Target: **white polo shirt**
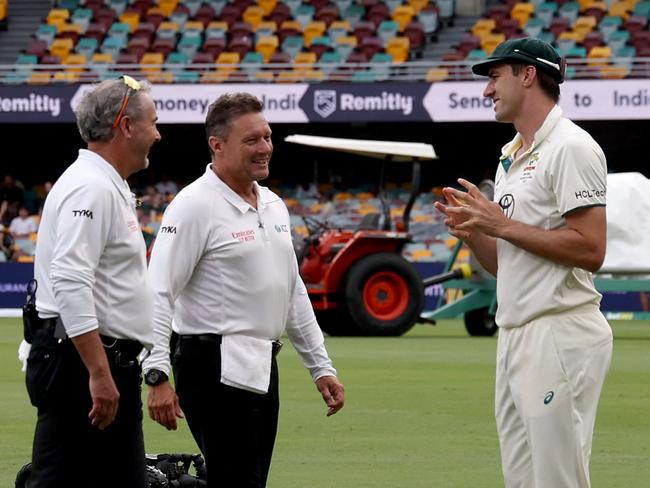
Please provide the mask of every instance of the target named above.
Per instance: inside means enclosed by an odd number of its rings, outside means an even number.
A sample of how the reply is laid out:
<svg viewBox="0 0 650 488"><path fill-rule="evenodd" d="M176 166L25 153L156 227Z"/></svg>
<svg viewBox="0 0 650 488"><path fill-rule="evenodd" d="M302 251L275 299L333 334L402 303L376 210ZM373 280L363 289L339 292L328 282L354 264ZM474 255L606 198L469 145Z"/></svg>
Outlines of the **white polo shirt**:
<svg viewBox="0 0 650 488"><path fill-rule="evenodd" d="M156 341L152 354L143 362L144 371L154 368L169 372L169 336L172 329L182 335L210 333L223 335L240 334L271 340L279 338L285 330L315 380L322 376L336 374L324 346L324 338L315 318L306 289L299 275L296 257L292 245L289 213L281 199L270 190L255 183L259 209L254 208L220 180L208 164L205 174L179 192L165 212L152 253L149 268L150 279L154 292L154 322Z"/></svg>
<svg viewBox="0 0 650 488"><path fill-rule="evenodd" d="M80 149L78 158L59 178L46 199L39 229L35 260L35 277L38 283L36 306L41 317L46 318L60 315L68 336L74 337L98 328L100 333L115 338L137 340L149 349L153 343L152 309L153 297L147 280L145 243L135 214L135 199L126 183L109 163L92 151Z"/></svg>
<svg viewBox="0 0 650 488"><path fill-rule="evenodd" d="M556 105L535 135L532 147L513 161L513 156L522 143L520 134L503 147L501 159L496 175L494 201L499 203L507 217L544 229L556 229L566 224L565 214L580 208L592 206L604 206L606 202L606 159L600 147L587 132L562 116L562 110ZM497 295L498 307L496 321L500 327L516 327L521 326L540 316L579 309L598 310L601 296L594 287L592 275L589 271L556 263L533 254L503 240L497 239L498 270L497 275Z"/></svg>

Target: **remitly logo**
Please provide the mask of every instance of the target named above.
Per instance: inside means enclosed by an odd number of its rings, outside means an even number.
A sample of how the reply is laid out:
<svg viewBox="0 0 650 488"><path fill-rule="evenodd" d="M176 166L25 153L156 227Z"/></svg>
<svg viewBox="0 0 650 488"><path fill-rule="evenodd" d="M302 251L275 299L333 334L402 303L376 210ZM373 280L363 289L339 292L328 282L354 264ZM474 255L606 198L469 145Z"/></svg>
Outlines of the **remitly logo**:
<svg viewBox="0 0 650 488"><path fill-rule="evenodd" d="M314 111L322 117L326 118L333 114L337 109L340 111L357 112L389 111L401 112L406 116L410 115L413 111L414 102L413 96L383 91L377 95L357 95L347 92L341 92L338 98L338 108L337 106L337 92L334 90L314 90Z"/></svg>
<svg viewBox="0 0 650 488"><path fill-rule="evenodd" d="M0 112L12 113L29 112L48 112L54 117L58 117L61 112L61 105L62 99L33 93L31 93L27 96L19 97L0 97Z"/></svg>

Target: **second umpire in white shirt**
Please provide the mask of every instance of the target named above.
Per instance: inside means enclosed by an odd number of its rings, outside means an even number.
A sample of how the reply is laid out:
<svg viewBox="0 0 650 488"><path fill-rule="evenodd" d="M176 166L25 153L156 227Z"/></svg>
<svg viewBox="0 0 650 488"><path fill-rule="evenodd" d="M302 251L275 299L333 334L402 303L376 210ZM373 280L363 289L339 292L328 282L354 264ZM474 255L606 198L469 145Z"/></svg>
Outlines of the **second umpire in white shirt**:
<svg viewBox="0 0 650 488"><path fill-rule="evenodd" d="M150 261L149 274L154 293L154 313L155 345L151 356L144 361L145 381L149 386L149 411L152 418L169 429L176 429L176 418L184 412L193 435L206 460L209 486L260 488L266 485L277 428L279 404L276 355L281 344L279 338L285 330L309 371L328 408L327 416L337 412L344 405L344 391L325 349L323 335L316 321L293 251L288 210L280 198L256 182L267 178L273 148L270 128L262 113L263 105L256 97L245 93L222 95L210 106L206 120L206 133L212 157L205 174L181 191L166 210ZM168 380L170 369L170 339L173 330L178 341L172 340L171 355L176 384L176 393Z"/></svg>
<svg viewBox="0 0 650 488"><path fill-rule="evenodd" d="M125 179L133 173L147 167L149 149L160 137L154 103L149 93L150 84L126 77L105 81L86 94L75 111L80 134L89 148L80 150L77 160L61 175L46 199L42 216L35 256L36 300L37 317L28 322L32 345L27 364L26 382L31 401L39 409L32 454L32 473L28 486L43 488L107 487L142 488L146 485L142 426L141 371L137 356L144 347L151 348L153 342L152 297L147 278L145 245L135 212L135 199Z"/></svg>

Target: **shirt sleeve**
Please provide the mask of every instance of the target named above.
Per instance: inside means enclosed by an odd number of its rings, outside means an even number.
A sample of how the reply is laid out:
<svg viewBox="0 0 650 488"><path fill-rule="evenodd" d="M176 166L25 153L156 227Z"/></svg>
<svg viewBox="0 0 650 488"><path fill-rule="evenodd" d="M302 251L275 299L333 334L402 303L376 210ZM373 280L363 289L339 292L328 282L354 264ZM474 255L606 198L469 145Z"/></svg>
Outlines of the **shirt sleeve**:
<svg viewBox="0 0 650 488"><path fill-rule="evenodd" d="M556 165L553 171L553 187L557 200L559 212L563 216L570 212L579 208L594 206L604 206L606 202L606 180L607 170L605 157L601 149L587 134L583 135L572 135L561 147L555 160Z"/></svg>
<svg viewBox="0 0 650 488"><path fill-rule="evenodd" d="M95 276L104 248L110 235L113 211L113 199L110 189L101 185L85 183L71 190L62 200L57 210L56 238L50 270L50 281L59 312L68 336L75 337L98 328L93 291Z"/></svg>
<svg viewBox="0 0 650 488"><path fill-rule="evenodd" d="M314 381L324 376L336 376L337 372L334 368L325 347L323 334L318 324L305 286L299 275L297 262L294 258L292 269L294 287L289 308L288 319L286 330L288 336L301 358L304 365L309 371Z"/></svg>
<svg viewBox="0 0 650 488"><path fill-rule="evenodd" d="M206 208L200 208L200 203L189 197L178 195L165 212L153 249L148 270L149 280L154 296L153 316L154 330L154 345L150 354L143 362L143 370L158 369L170 375L170 340L175 304L177 298L190 279L197 264L203 255L209 231L205 220Z"/></svg>

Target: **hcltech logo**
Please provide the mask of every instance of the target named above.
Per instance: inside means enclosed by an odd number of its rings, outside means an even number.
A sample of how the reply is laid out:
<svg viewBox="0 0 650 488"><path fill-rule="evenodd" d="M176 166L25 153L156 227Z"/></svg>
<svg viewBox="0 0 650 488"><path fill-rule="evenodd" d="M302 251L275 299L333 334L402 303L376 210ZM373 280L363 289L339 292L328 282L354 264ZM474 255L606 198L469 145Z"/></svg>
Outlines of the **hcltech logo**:
<svg viewBox="0 0 650 488"><path fill-rule="evenodd" d="M545 396L543 402L546 405L550 404L554 397L554 393L553 391L549 391Z"/></svg>
<svg viewBox="0 0 650 488"><path fill-rule="evenodd" d="M334 90L316 90L314 93L314 111L323 118L326 118L336 111L337 107L337 92Z"/></svg>

